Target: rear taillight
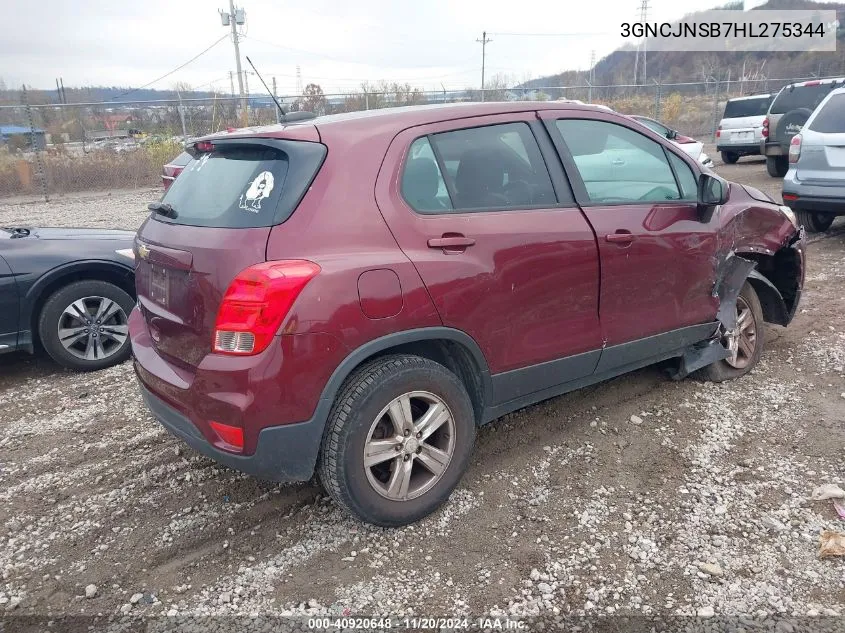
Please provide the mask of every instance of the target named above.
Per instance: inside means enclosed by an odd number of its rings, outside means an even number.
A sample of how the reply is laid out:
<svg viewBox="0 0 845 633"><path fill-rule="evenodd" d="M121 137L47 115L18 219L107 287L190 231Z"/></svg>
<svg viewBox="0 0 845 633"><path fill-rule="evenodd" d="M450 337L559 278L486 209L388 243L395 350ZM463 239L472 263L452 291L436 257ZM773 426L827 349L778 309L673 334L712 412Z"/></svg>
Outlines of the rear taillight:
<svg viewBox="0 0 845 633"><path fill-rule="evenodd" d="M769 135L769 127L770 123L768 118L765 118L763 122L763 128L761 134L763 138L767 138Z"/></svg>
<svg viewBox="0 0 845 633"><path fill-rule="evenodd" d="M716 138L719 138L721 134L722 127L720 124L717 128L716 133Z"/></svg>
<svg viewBox="0 0 845 633"><path fill-rule="evenodd" d="M795 136L791 138L788 156L789 163L797 163L800 157L801 150L802 138L800 134Z"/></svg>
<svg viewBox="0 0 845 633"><path fill-rule="evenodd" d="M243 429L239 427L229 425L214 421L209 421L209 425L222 441L228 450L243 451L244 444Z"/></svg>
<svg viewBox="0 0 845 633"><path fill-rule="evenodd" d="M284 261L269 261L246 268L233 279L224 296L217 314L212 344L213 352L236 355L251 355L259 353L268 347L294 302L304 287L321 269L317 264L304 260L288 260Z"/></svg>

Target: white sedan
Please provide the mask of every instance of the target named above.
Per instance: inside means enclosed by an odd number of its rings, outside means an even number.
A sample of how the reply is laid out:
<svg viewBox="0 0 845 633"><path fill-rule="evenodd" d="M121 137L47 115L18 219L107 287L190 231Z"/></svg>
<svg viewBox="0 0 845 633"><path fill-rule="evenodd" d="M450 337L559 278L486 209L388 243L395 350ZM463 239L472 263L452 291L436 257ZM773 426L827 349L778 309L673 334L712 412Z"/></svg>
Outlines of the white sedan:
<svg viewBox="0 0 845 633"><path fill-rule="evenodd" d="M709 168L713 166L713 162L707 154L703 152L703 144L690 137L685 136L657 121L650 118L638 115L632 115L629 117L655 132L665 137L702 165Z"/></svg>

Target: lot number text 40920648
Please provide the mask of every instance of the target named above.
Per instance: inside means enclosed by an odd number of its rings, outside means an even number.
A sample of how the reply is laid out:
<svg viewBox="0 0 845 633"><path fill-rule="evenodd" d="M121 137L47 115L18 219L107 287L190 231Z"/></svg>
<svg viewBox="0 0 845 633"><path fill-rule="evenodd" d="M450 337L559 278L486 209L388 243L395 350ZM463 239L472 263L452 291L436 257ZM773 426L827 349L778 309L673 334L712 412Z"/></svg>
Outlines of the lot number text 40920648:
<svg viewBox="0 0 845 633"><path fill-rule="evenodd" d="M365 630L375 630L396 628L402 630L414 629L435 630L525 630L525 622L516 619L492 617L466 618L409 617L403 618L387 618L325 617L323 618L309 618L307 626L311 629L342 630L360 629Z"/></svg>

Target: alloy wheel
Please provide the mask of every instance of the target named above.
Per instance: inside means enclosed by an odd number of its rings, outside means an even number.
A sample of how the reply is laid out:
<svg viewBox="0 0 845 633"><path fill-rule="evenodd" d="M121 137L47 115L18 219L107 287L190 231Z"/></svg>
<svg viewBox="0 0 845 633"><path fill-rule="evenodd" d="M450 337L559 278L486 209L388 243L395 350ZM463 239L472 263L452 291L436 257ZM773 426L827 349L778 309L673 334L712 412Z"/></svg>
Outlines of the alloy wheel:
<svg viewBox="0 0 845 633"><path fill-rule="evenodd" d="M371 425L364 448L363 460L368 482L379 495L394 501L404 501L416 498L430 490L447 470L455 449L456 428L452 413L444 401L433 393L422 391L415 391L400 395L385 406Z"/></svg>
<svg viewBox="0 0 845 633"><path fill-rule="evenodd" d="M75 357L85 360L98 360L112 356L122 348L128 336L128 319L126 313L116 301L103 297L96 296L79 298L63 310L58 323L58 337L62 346Z"/></svg>
<svg viewBox="0 0 845 633"><path fill-rule="evenodd" d="M736 326L732 332L725 334L725 342L730 354L725 360L732 367L739 369L745 369L752 361L757 343L757 328L752 310L746 300L741 295L737 300L737 317Z"/></svg>

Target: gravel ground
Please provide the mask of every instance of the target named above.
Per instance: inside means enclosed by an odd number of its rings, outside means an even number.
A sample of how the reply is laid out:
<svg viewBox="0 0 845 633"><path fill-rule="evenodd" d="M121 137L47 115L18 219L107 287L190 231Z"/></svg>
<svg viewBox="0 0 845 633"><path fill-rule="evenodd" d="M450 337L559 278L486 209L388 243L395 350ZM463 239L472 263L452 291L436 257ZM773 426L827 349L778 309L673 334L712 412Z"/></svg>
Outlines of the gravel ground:
<svg viewBox="0 0 845 633"><path fill-rule="evenodd" d="M347 519L315 486L266 484L216 465L165 433L143 408L129 363L88 376L61 371L43 356L0 356L0 607L15 614L60 615L382 614L391 615L654 615L845 616L845 559L818 559L820 531L845 528L830 503L808 500L815 485L845 482L845 228L841 219L829 234L809 245L807 285L800 313L789 329L768 327L763 361L753 373L734 383L673 382L653 367L528 408L481 428L470 471L444 508L415 526L391 530L372 528ZM156 191L138 191L107 196L75 197L46 204L0 205L0 223L137 227ZM724 176L779 194L760 160L744 159L736 165L715 167Z"/></svg>

